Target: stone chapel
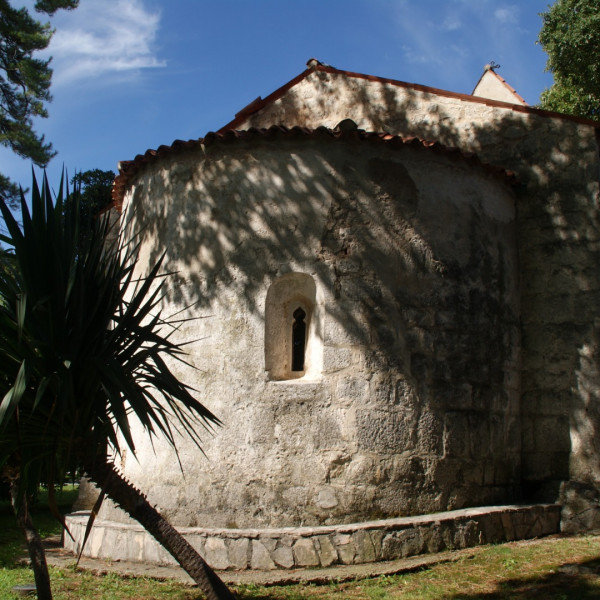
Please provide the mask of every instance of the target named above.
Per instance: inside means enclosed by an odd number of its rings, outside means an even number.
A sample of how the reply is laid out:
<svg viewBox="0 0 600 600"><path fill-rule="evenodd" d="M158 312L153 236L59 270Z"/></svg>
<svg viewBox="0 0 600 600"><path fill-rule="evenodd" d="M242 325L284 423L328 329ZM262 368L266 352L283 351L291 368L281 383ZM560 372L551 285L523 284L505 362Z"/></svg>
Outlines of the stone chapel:
<svg viewBox="0 0 600 600"><path fill-rule="evenodd" d="M139 269L148 269L164 251L169 271L176 272L168 287L164 311L198 317L184 323L177 335L190 340L188 360L194 369L177 365L177 374L199 391L199 397L223 422L223 427L205 437L204 456L192 444L180 443L181 474L173 452L159 443L141 445L138 459L123 457L122 470L174 524L182 527L259 528L333 525L516 502L559 503L565 531L600 526L600 332L599 123L532 108L489 66L470 95L340 70L311 58L303 72L267 97L254 100L218 131L196 140L176 141L121 163L113 192L123 231L142 236ZM106 507L101 517L108 520L124 520L117 508Z"/></svg>

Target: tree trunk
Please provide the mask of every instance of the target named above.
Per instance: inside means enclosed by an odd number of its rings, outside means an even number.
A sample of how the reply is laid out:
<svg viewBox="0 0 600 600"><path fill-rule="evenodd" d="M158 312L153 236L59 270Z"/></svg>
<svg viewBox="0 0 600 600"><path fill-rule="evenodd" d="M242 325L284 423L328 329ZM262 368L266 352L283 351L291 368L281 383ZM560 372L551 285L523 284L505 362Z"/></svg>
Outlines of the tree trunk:
<svg viewBox="0 0 600 600"><path fill-rule="evenodd" d="M193 579L209 600L232 600L234 596L225 585L219 577L182 535L164 519L139 490L127 481L116 471L111 463L103 463L99 461L86 467L86 472L92 481L104 491L109 498L119 506L130 516L136 520L171 554L180 565Z"/></svg>
<svg viewBox="0 0 600 600"><path fill-rule="evenodd" d="M18 482L12 481L10 486L11 494L11 502L16 518L18 525L24 533L34 575L38 600L52 600L52 595L49 574L44 551L40 535L34 526L30 516L27 498L26 495L19 504L18 500Z"/></svg>

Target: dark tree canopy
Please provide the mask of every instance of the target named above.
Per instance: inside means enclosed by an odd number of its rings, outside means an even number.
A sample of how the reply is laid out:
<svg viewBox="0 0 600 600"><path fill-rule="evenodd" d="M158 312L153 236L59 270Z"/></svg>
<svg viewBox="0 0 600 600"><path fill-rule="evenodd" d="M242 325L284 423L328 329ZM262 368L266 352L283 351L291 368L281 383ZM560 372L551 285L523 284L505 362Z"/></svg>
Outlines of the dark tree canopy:
<svg viewBox="0 0 600 600"><path fill-rule="evenodd" d="M600 0L558 0L542 15L543 23L538 40L548 55L547 68L554 76L554 84L542 93L541 100L542 108L595 119L600 118Z"/></svg>
<svg viewBox="0 0 600 600"><path fill-rule="evenodd" d="M37 0L34 6L36 11L45 13L51 15L59 9L65 9L69 10L77 7L80 0Z"/></svg>
<svg viewBox="0 0 600 600"><path fill-rule="evenodd" d="M47 48L53 33L49 23L43 23L33 18L26 8L13 8L8 0L0 0L0 144L9 148L19 156L29 159L38 166L45 167L55 153L50 143L46 142L44 136L36 133L33 128L32 118L37 117L47 117L46 104L51 100L50 89L52 71L49 58L45 60L33 57L35 52ZM60 8L71 9L77 6L79 0L38 0L34 6L36 11L50 15ZM18 198L18 187L4 175L0 175L0 196L10 202L15 203Z"/></svg>
<svg viewBox="0 0 600 600"><path fill-rule="evenodd" d="M115 176L114 172L110 170L105 171L98 169L93 169L76 174L71 180L75 193L79 195L80 209L86 216L96 216L112 203L112 187Z"/></svg>

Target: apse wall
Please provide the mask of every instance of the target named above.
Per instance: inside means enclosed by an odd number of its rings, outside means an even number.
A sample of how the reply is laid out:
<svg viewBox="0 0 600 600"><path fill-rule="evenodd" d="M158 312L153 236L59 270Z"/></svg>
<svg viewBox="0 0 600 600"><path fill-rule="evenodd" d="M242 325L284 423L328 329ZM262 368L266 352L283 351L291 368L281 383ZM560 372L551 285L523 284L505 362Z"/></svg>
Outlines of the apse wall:
<svg viewBox="0 0 600 600"><path fill-rule="evenodd" d="M174 453L162 444L139 440L138 461L127 455L122 462L124 472L174 524L183 526L246 527L327 524L423 513L513 500L519 495L521 443L519 395L519 294L514 197L506 178L459 153L413 143L305 130L211 138L189 150L164 153L138 170L124 201L123 229L142 236L140 269L145 270L165 251L167 270L176 272L169 285L163 311L193 318L182 323L176 338L188 340L190 368L174 363L176 373L198 390L199 397L223 422L223 427L204 437L203 453L183 438L180 445L181 473ZM116 508L105 508L104 518L121 519Z"/></svg>

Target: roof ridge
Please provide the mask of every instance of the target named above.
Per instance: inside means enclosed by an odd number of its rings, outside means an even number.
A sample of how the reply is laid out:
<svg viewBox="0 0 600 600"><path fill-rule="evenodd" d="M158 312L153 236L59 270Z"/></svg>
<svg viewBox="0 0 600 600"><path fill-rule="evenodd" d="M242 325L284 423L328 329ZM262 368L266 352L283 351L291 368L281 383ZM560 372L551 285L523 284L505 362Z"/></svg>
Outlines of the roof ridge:
<svg viewBox="0 0 600 600"><path fill-rule="evenodd" d="M236 114L235 118L218 130L220 132L230 129L236 129L251 115L280 98L290 89L299 83L313 72L322 72L383 83L436 95L459 99L459 100L503 108L517 112L522 112L573 121L594 126L600 129L600 122L589 119L533 107L527 104L515 90L498 75L494 73L524 104L517 104L475 96L468 94L453 92L420 84L411 83L393 79L347 71L338 69L311 57L307 63L307 69L285 84L264 98L258 97Z"/></svg>

